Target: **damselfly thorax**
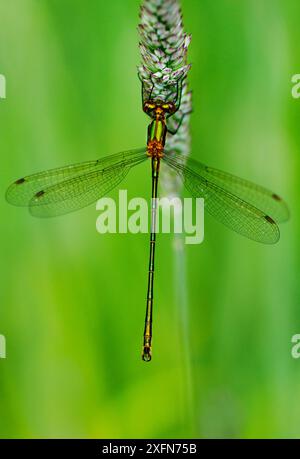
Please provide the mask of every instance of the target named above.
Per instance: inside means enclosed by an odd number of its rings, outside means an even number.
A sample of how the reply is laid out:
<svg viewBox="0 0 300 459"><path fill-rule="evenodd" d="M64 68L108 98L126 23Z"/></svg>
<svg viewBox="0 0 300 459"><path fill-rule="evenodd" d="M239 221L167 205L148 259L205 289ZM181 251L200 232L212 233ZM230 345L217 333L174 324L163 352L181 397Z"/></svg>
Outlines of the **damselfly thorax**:
<svg viewBox="0 0 300 459"><path fill-rule="evenodd" d="M166 120L167 116L173 115L177 110L176 105L172 102L166 102L159 100L147 100L143 105L143 111L153 119L148 128L147 147L147 152L148 156L153 157L161 158L163 155L167 132L167 127Z"/></svg>

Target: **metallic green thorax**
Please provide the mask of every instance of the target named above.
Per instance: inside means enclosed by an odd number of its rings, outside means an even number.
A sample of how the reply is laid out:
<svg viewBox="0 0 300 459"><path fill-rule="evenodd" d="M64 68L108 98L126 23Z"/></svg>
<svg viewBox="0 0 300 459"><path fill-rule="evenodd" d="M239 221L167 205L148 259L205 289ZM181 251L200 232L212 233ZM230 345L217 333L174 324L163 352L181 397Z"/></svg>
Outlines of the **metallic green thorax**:
<svg viewBox="0 0 300 459"><path fill-rule="evenodd" d="M148 142L151 141L157 141L157 142L162 144L163 146L165 143L167 130L166 125L164 120L156 119L154 119L151 123L148 128Z"/></svg>

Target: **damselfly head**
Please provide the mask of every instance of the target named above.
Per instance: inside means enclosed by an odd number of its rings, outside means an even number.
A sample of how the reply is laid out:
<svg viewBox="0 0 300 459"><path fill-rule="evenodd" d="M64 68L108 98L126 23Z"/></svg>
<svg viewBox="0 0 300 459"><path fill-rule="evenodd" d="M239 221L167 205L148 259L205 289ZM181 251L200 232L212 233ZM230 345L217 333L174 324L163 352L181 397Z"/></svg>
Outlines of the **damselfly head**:
<svg viewBox="0 0 300 459"><path fill-rule="evenodd" d="M160 100L154 100L150 99L144 102L143 108L144 112L151 116L151 117L155 117L157 114L160 115L170 114L171 115L175 113L177 109L175 104L172 102L167 102Z"/></svg>

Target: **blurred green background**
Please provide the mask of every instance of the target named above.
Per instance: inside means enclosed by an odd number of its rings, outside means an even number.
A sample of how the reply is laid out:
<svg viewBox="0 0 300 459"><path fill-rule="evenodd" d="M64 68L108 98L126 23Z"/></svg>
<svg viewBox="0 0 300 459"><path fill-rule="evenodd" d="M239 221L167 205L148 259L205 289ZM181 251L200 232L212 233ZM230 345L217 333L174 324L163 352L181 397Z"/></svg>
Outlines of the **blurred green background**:
<svg viewBox="0 0 300 459"><path fill-rule="evenodd" d="M179 297L175 270L179 269L172 236L163 234L158 239L153 351L152 364L146 364L140 359L144 318L147 275L148 235L99 235L95 228L97 213L94 206L73 214L51 220L33 219L26 210L9 206L4 199L5 189L12 180L36 171L99 157L145 144L147 120L141 110L140 87L136 72L139 61L137 25L140 1L135 0L89 0L0 0L0 72L7 78L7 100L0 100L1 196L1 246L0 331L7 339L7 359L0 359L0 437L193 438L200 437L300 437L300 361L291 357L291 336L300 332L299 257L299 193L300 101L291 97L291 76L299 72L300 6L298 0L182 0L185 29L193 35L189 58L193 65L189 76L195 105L191 121L193 158L265 185L285 197L290 206L292 218L282 229L281 241L275 246L262 246L237 235L206 217L204 244L186 247L187 288L183 305ZM131 196L150 196L149 163L131 172L122 185Z"/></svg>

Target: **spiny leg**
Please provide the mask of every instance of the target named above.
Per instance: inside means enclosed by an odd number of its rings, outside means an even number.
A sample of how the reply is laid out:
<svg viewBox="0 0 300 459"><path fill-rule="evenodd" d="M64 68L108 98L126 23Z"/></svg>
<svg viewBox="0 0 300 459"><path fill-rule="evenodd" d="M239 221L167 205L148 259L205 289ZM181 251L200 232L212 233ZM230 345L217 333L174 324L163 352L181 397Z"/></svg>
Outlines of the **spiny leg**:
<svg viewBox="0 0 300 459"><path fill-rule="evenodd" d="M167 127L167 132L172 135L178 134L177 133L179 129L182 124L183 120L184 120L185 116L190 115L188 114L192 113L192 110L191 110L187 112L182 115L178 123L176 128L174 129L170 129L172 128Z"/></svg>
<svg viewBox="0 0 300 459"><path fill-rule="evenodd" d="M144 107L144 104L146 100L145 97L145 83L141 76L138 73L138 77L141 83L141 91L142 103L142 107Z"/></svg>
<svg viewBox="0 0 300 459"><path fill-rule="evenodd" d="M151 100L152 95L154 88L154 84L152 80L151 78L151 80L152 86L148 97L145 97L146 92L147 92L145 88L145 81L139 76L138 76L140 80L141 84L141 90L142 102L142 106L144 109L144 105L147 100Z"/></svg>
<svg viewBox="0 0 300 459"><path fill-rule="evenodd" d="M152 85L151 90L149 96L149 100L152 100L152 96L155 85L155 84L152 79L152 75L151 74L150 78Z"/></svg>
<svg viewBox="0 0 300 459"><path fill-rule="evenodd" d="M167 118L174 115L179 109L181 104L182 92L182 87L184 78L182 77L177 81L176 88L176 96L174 102L174 103L176 107L176 111L172 113L167 115ZM167 100L173 93L173 91L171 91L167 97Z"/></svg>

